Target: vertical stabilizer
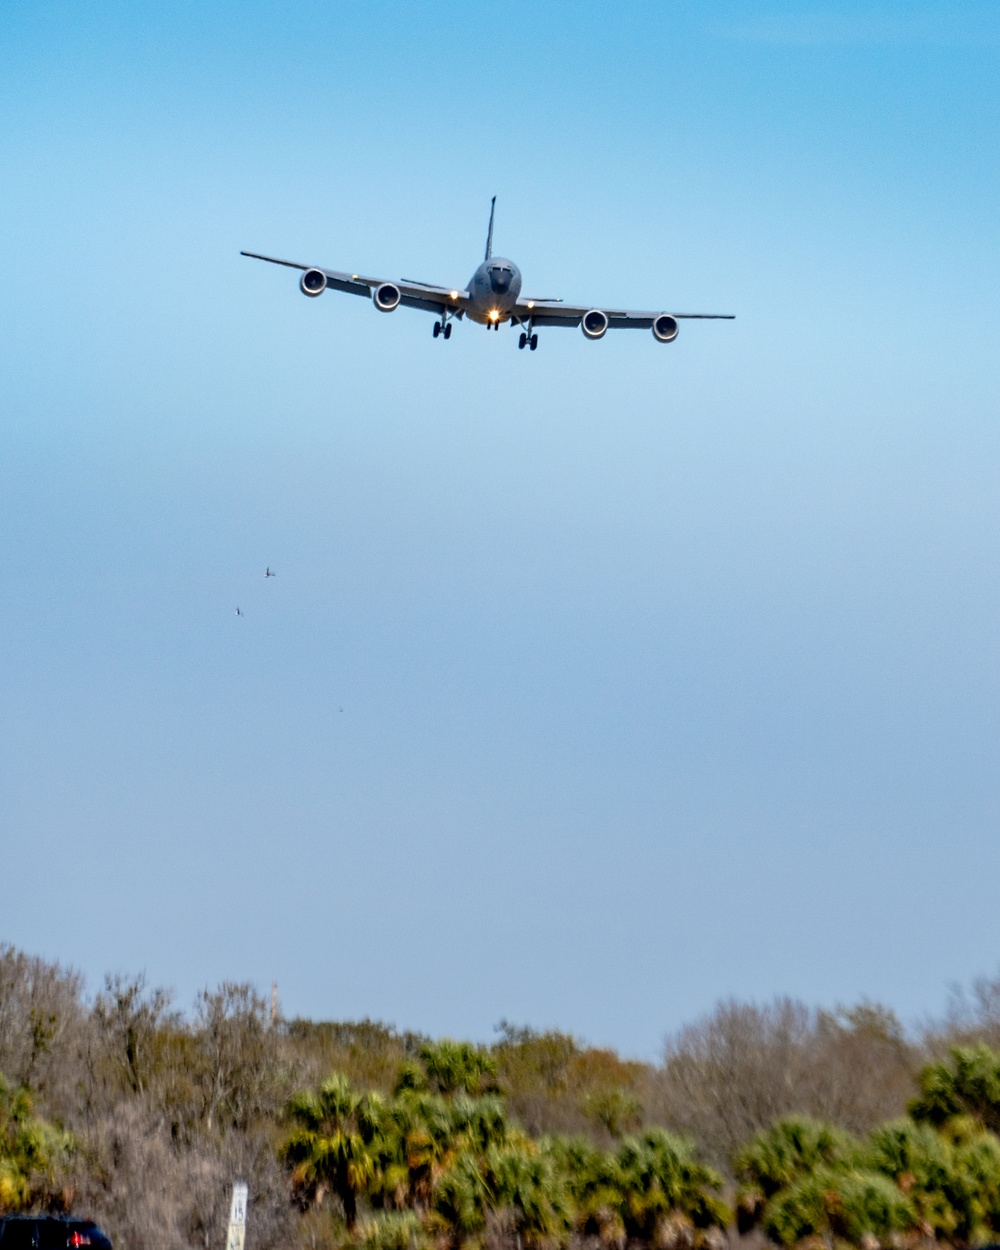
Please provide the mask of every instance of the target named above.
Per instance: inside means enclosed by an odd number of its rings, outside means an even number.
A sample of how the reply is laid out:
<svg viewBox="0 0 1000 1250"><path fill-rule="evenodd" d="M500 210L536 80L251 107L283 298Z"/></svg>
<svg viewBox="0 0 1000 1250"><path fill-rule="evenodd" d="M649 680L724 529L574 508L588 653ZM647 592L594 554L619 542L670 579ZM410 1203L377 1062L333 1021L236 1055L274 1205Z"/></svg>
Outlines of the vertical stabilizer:
<svg viewBox="0 0 1000 1250"><path fill-rule="evenodd" d="M496 195L491 199L491 209L485 255L485 260L490 260L492 253L493 230Z"/></svg>

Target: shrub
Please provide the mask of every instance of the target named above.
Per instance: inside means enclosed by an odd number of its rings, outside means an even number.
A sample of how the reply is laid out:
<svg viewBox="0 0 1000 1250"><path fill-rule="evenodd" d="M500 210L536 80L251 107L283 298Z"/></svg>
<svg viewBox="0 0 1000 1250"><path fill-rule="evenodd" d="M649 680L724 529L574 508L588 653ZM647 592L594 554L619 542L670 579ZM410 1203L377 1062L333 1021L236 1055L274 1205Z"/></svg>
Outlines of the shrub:
<svg viewBox="0 0 1000 1250"><path fill-rule="evenodd" d="M892 1233L911 1229L918 1223L910 1201L889 1178L874 1172L859 1170L835 1170L824 1167L808 1173L775 1195L767 1204L763 1220L764 1230L771 1239L787 1246L792 1246L810 1236L832 1237L857 1245L865 1238L876 1237L880 1243L886 1243Z"/></svg>
<svg viewBox="0 0 1000 1250"><path fill-rule="evenodd" d="M356 1241L361 1250L424 1250L429 1245L428 1238L419 1218L414 1211L401 1211L380 1213L369 1218L358 1226Z"/></svg>
<svg viewBox="0 0 1000 1250"><path fill-rule="evenodd" d="M915 1120L929 1123L939 1127L958 1116L971 1116L983 1126L994 1132L1000 1131L1000 1053L983 1044L951 1048L949 1060L931 1063L922 1070L919 1077L920 1096L910 1104L910 1113Z"/></svg>

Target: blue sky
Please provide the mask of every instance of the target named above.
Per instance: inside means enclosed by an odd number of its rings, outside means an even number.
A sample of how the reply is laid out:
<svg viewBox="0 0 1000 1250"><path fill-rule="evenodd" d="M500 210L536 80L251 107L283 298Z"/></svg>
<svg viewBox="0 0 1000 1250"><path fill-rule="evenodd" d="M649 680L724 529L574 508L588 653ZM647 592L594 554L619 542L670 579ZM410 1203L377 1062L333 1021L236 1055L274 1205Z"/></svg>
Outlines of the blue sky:
<svg viewBox="0 0 1000 1250"><path fill-rule="evenodd" d="M501 1017L655 1056L665 1033L726 997L793 993L818 1004L878 997L912 1023L942 1006L949 985L997 968L998 798L998 291L1000 14L994 4L394 4L8 4L0 36L3 187L0 412L0 830L7 887L0 938L80 967L95 988L105 970L142 970L188 1005L199 987L228 978L278 983L285 1011L327 1018L380 1017L401 1026L487 1039ZM641 333L586 343L577 331L543 331L538 353L518 353L513 336L460 325L448 345L431 340L431 318L332 295L303 300L290 273L240 258L240 248L396 277L464 284L481 256L490 196L498 194L496 248L523 268L526 293L594 302L737 313L735 323L688 323L670 348Z"/></svg>

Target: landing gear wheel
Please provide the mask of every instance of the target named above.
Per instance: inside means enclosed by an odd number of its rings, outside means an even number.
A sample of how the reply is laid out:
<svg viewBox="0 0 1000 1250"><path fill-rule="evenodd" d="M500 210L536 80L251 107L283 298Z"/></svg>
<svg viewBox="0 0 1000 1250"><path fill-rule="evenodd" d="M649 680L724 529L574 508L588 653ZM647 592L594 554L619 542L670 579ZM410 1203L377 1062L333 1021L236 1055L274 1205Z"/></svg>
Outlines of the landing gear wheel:
<svg viewBox="0 0 1000 1250"><path fill-rule="evenodd" d="M443 333L445 340L450 339L452 331L452 325L447 323L444 327Z"/></svg>
<svg viewBox="0 0 1000 1250"><path fill-rule="evenodd" d="M519 337L518 346L522 351L525 347L527 342L527 335L522 332Z"/></svg>
<svg viewBox="0 0 1000 1250"><path fill-rule="evenodd" d="M538 342L538 338L537 333L533 333L530 338L529 342L530 350L534 352L537 348Z"/></svg>
<svg viewBox="0 0 1000 1250"><path fill-rule="evenodd" d="M441 326L440 322L435 321L433 328L433 336L435 339L440 335L441 331Z"/></svg>

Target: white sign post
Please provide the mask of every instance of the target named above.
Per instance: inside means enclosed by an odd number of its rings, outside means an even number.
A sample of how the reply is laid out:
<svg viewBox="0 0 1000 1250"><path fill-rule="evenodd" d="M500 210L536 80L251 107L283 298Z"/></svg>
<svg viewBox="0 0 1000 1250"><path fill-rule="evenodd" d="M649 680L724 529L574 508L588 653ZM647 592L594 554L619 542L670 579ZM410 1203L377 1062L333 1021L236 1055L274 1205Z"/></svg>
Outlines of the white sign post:
<svg viewBox="0 0 1000 1250"><path fill-rule="evenodd" d="M246 1183L239 1182L234 1185L233 1189L226 1250L244 1250L248 1193L248 1187Z"/></svg>

